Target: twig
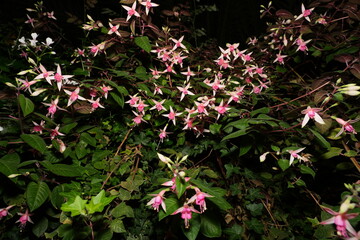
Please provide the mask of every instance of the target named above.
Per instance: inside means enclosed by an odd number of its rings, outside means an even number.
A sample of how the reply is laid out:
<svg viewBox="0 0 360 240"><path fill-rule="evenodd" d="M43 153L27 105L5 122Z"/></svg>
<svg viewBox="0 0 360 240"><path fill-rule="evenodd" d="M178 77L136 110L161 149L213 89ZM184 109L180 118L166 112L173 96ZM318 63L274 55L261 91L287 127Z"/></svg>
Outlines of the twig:
<svg viewBox="0 0 360 240"><path fill-rule="evenodd" d="M355 166L360 173L360 165L354 157L349 157L352 162ZM346 151L350 151L350 149L344 141L342 141L342 143Z"/></svg>
<svg viewBox="0 0 360 240"><path fill-rule="evenodd" d="M303 95L291 100L291 101L286 102L273 106L269 107L271 108L275 108L280 106L285 105L297 100L307 96L320 89L329 84L330 84L330 80L329 82L327 82L318 87L311 91Z"/></svg>
<svg viewBox="0 0 360 240"><path fill-rule="evenodd" d="M274 224L277 229L279 229L279 225L273 216L270 210L266 204L265 204L264 200L261 199L261 201L267 211L271 218L274 223Z"/></svg>

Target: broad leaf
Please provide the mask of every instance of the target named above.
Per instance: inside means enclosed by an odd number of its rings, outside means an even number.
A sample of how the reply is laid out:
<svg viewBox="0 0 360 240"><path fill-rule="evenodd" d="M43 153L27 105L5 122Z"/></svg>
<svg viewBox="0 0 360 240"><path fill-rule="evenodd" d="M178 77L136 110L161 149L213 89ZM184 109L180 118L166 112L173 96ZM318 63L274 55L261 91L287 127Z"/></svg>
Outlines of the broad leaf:
<svg viewBox="0 0 360 240"><path fill-rule="evenodd" d="M159 221L171 214L175 212L175 211L181 207L181 205L177 199L172 197L173 198L166 198L165 201L166 208L166 212L165 213L162 209L159 213L158 218L159 216Z"/></svg>
<svg viewBox="0 0 360 240"><path fill-rule="evenodd" d="M36 182L30 182L27 187L26 194L26 200L31 212L35 210L41 206L47 199L49 196L50 190L47 184L44 182L34 183Z"/></svg>
<svg viewBox="0 0 360 240"><path fill-rule="evenodd" d="M124 203L126 202L122 202L112 210L111 215L116 218L123 217L121 216L130 217L134 218L134 213L133 209L129 206Z"/></svg>
<svg viewBox="0 0 360 240"><path fill-rule="evenodd" d="M81 140L90 145L94 147L96 146L96 140L93 136L92 138L91 135L85 132L83 132L80 136L80 140Z"/></svg>
<svg viewBox="0 0 360 240"><path fill-rule="evenodd" d="M126 229L125 229L123 221L120 219L114 219L110 224L110 228L113 232L118 233L125 233L126 231Z"/></svg>
<svg viewBox="0 0 360 240"><path fill-rule="evenodd" d="M80 215L85 215L86 213L85 207L87 200L83 200L80 196L76 196L75 200L72 202L67 202L63 204L62 203L61 210L67 212L71 212L71 217L73 217L82 214Z"/></svg>
<svg viewBox="0 0 360 240"><path fill-rule="evenodd" d="M83 167L78 166L74 165L58 164L52 164L46 161L41 162L41 164L51 172L57 175L65 177L74 177L81 176L84 172L85 171Z"/></svg>
<svg viewBox="0 0 360 240"><path fill-rule="evenodd" d="M86 204L86 209L87 209L89 214L92 214L96 212L102 212L105 206L107 206L115 197L116 196L106 197L105 195L105 191L101 189L100 193L95 196L92 197L91 200L89 204Z"/></svg>
<svg viewBox="0 0 360 240"><path fill-rule="evenodd" d="M184 234L187 238L187 239L192 240L196 240L199 232L200 230L201 225L200 216L199 214L192 214L192 218L190 220L190 227L186 229L183 224L182 227L181 227Z"/></svg>
<svg viewBox="0 0 360 240"><path fill-rule="evenodd" d="M220 237L222 233L221 224L219 220L219 217L207 212L204 214L203 214L200 216L201 220L201 233L205 236L211 238Z"/></svg>
<svg viewBox="0 0 360 240"><path fill-rule="evenodd" d="M43 154L46 150L46 146L45 142L42 138L37 135L31 134L22 134L20 137L29 145Z"/></svg>
<svg viewBox="0 0 360 240"><path fill-rule="evenodd" d="M17 172L18 165L20 164L20 158L18 154L16 153L11 153L13 154L8 154L4 156L0 159L0 172L4 174L6 176L8 176L12 174L16 174Z"/></svg>
<svg viewBox="0 0 360 240"><path fill-rule="evenodd" d="M26 116L34 111L34 105L31 100L27 98L22 94L20 94L18 98L20 106L24 116Z"/></svg>
<svg viewBox="0 0 360 240"><path fill-rule="evenodd" d="M314 134L321 146L328 149L331 148L331 144L319 133L311 129L309 130Z"/></svg>
<svg viewBox="0 0 360 240"><path fill-rule="evenodd" d="M151 45L148 37L146 36L142 36L140 37L135 37L134 42L135 40L135 44L144 50L149 53L151 50Z"/></svg>
<svg viewBox="0 0 360 240"><path fill-rule="evenodd" d="M39 238L44 234L48 227L48 219L46 217L42 217L39 221L38 220L32 228L32 232L35 233L33 234Z"/></svg>

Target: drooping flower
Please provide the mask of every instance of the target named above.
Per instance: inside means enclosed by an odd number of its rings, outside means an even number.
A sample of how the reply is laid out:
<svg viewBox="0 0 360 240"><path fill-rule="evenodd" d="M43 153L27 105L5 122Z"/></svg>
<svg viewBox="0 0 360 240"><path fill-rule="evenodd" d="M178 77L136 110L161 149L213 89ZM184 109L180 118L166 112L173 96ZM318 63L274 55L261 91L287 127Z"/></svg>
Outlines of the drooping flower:
<svg viewBox="0 0 360 240"><path fill-rule="evenodd" d="M89 100L90 99L86 100L90 102L92 106L92 110L90 111L93 111L100 107L100 108L104 108L104 106L100 104L100 98L95 99L97 100L91 100L93 99Z"/></svg>
<svg viewBox="0 0 360 240"><path fill-rule="evenodd" d="M186 95L194 95L194 93L193 93L187 89L191 88L190 83L189 83L184 87L177 87L181 93L180 100L181 102L185 96Z"/></svg>
<svg viewBox="0 0 360 240"><path fill-rule="evenodd" d="M166 117L173 122L174 125L176 125L176 117L182 114L183 113L178 113L174 112L174 111L170 105L170 112L167 114L161 114Z"/></svg>
<svg viewBox="0 0 360 240"><path fill-rule="evenodd" d="M206 193L202 192L199 188L195 187L196 194L189 199L188 203L193 203L195 200L195 202L200 208L200 212L202 213L207 209L206 207L206 203L205 198L208 197L213 197L213 196Z"/></svg>
<svg viewBox="0 0 360 240"><path fill-rule="evenodd" d="M31 85L35 84L38 81L36 80L28 81L26 78L25 80L16 78L18 81L22 83L22 85L20 87L21 90L28 91L32 94Z"/></svg>
<svg viewBox="0 0 360 240"><path fill-rule="evenodd" d="M60 91L62 87L63 81L68 79L74 76L72 75L62 75L62 73L60 65L58 63L57 67L57 71L54 76L51 76L50 79L54 79L56 81L59 92Z"/></svg>
<svg viewBox="0 0 360 240"><path fill-rule="evenodd" d="M184 36L181 36L178 40L173 38L171 38L171 39L175 44L172 50L174 50L178 48L179 47L185 50L186 51L187 51L186 47L182 42L184 38Z"/></svg>
<svg viewBox="0 0 360 240"><path fill-rule="evenodd" d="M51 100L51 101L50 105L49 103L43 103L44 105L49 106L47 110L48 110L48 114L47 112L46 116L51 116L51 118L53 118L55 113L56 113L57 109L61 109L62 110L57 104L58 104L59 98L58 96L55 100Z"/></svg>
<svg viewBox="0 0 360 240"><path fill-rule="evenodd" d="M185 224L185 228L189 228L189 221L192 217L192 212L199 213L201 213L192 206L189 206L186 202L183 206L178 209L173 213L171 214L174 215L180 213L181 213L181 218L184 219Z"/></svg>
<svg viewBox="0 0 360 240"><path fill-rule="evenodd" d="M112 34L114 33L120 37L121 37L121 35L119 31L118 30L120 26L120 24L114 25L116 26L112 25L113 24L109 22L110 29L107 34L111 35Z"/></svg>
<svg viewBox="0 0 360 240"><path fill-rule="evenodd" d="M316 113L322 110L321 108L312 108L309 106L304 110L300 113L305 114L305 116L302 122L302 129L305 126L310 119L314 119L317 122L321 124L325 124L325 123L318 113Z"/></svg>
<svg viewBox="0 0 360 240"><path fill-rule="evenodd" d="M166 212L166 206L164 200L165 199L164 195L167 190L168 192L168 189L166 189L161 191L157 194L149 194L147 195L154 196L146 205L148 206L151 205L153 209L159 212L160 205L165 212Z"/></svg>
<svg viewBox="0 0 360 240"><path fill-rule="evenodd" d="M299 153L305 149L305 148L306 147L295 150L287 150L290 154L290 160L289 165L293 165L292 164L295 159L296 158L300 160L302 160L302 157L297 153Z"/></svg>
<svg viewBox="0 0 360 240"><path fill-rule="evenodd" d="M169 132L166 132L167 126L169 125L166 124L164 128L165 129L160 130L159 137L161 142L163 142L164 139L168 136Z"/></svg>
<svg viewBox="0 0 360 240"><path fill-rule="evenodd" d="M344 120L340 118L336 118L335 120L340 124L342 125L342 127L338 134L334 137L337 137L341 135L344 131L347 132L354 134L358 134L357 133L354 128L351 124L352 123L356 122L360 119L344 121Z"/></svg>
<svg viewBox="0 0 360 240"><path fill-rule="evenodd" d="M20 227L22 227L22 228L26 226L27 222L33 223L33 222L30 217L32 215L30 214L29 213L27 209L25 213L18 213L18 215L22 216L18 219L20 220L15 221L17 222L15 223L20 222Z"/></svg>
<svg viewBox="0 0 360 240"><path fill-rule="evenodd" d="M347 220L355 218L358 214L359 213L347 213L347 211L341 211L337 212L331 209L326 207L323 207L321 208L330 214L334 216L324 221L323 221L319 223L324 225L329 224L335 224L339 235L344 237L348 237L348 235L347 231L351 231L352 229L352 227L349 221Z"/></svg>
<svg viewBox="0 0 360 240"><path fill-rule="evenodd" d="M51 80L50 76L51 77L54 73L53 71L47 71L45 67L41 64L40 63L39 69L40 67L41 74L40 74L33 79L46 79L47 82L51 85L52 85Z"/></svg>
<svg viewBox="0 0 360 240"><path fill-rule="evenodd" d="M218 113L217 119L220 117L218 116L225 114L230 108L227 107L227 104L224 105L223 99L220 104L218 105L220 106L216 106L215 109Z"/></svg>
<svg viewBox="0 0 360 240"><path fill-rule="evenodd" d="M43 130L44 130L45 122L44 120L41 120L40 124L37 123L33 121L32 122L34 125L32 129L32 132L39 132L41 135Z"/></svg>
<svg viewBox="0 0 360 240"><path fill-rule="evenodd" d="M133 118L133 122L138 125L139 124L142 122L146 122L143 118L143 114L139 114L133 111L134 115L135 113L135 118Z"/></svg>
<svg viewBox="0 0 360 240"><path fill-rule="evenodd" d="M5 208L1 208L0 211L0 220L4 217L6 217L9 213L9 209L13 207L13 205L9 205L9 206Z"/></svg>
<svg viewBox="0 0 360 240"><path fill-rule="evenodd" d="M67 106L69 106L74 102L79 99L80 100L84 100L82 101L86 100L85 98L79 95L80 88L78 87L72 92L65 89L64 88L64 92L68 95L69 95L68 103Z"/></svg>
<svg viewBox="0 0 360 240"><path fill-rule="evenodd" d="M305 9L305 7L303 3L301 6L302 13L295 19L297 20L301 19L303 17L309 22L310 22L310 18L309 17L314 9L314 8L309 9Z"/></svg>
<svg viewBox="0 0 360 240"><path fill-rule="evenodd" d="M181 74L186 76L187 77L186 81L187 83L190 79L190 77L195 76L194 72L191 71L189 65L186 72L181 72Z"/></svg>
<svg viewBox="0 0 360 240"><path fill-rule="evenodd" d="M55 137L60 136L64 136L65 134L59 132L59 130L60 126L58 124L55 129L51 129L50 134L51 139L52 141Z"/></svg>
<svg viewBox="0 0 360 240"><path fill-rule="evenodd" d="M110 91L114 89L109 86L107 86L103 84L101 88L101 89L103 92L105 99L107 99L109 91Z"/></svg>
<svg viewBox="0 0 360 240"><path fill-rule="evenodd" d="M167 111L165 110L167 110L163 105L166 100L165 99L159 102L153 99L153 101L155 105L149 109L152 110L157 109L158 112L159 110L159 112L163 110Z"/></svg>

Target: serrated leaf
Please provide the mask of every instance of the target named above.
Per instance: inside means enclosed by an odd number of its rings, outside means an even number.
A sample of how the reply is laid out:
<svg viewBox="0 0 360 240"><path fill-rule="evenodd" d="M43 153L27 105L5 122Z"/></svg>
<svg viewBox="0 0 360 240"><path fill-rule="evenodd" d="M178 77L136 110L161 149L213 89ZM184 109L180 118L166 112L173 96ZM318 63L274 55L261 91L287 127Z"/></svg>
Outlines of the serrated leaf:
<svg viewBox="0 0 360 240"><path fill-rule="evenodd" d="M151 45L148 37L146 36L141 36L139 37L135 37L134 41L136 45L143 49L144 50L149 53L151 50Z"/></svg>
<svg viewBox="0 0 360 240"><path fill-rule="evenodd" d="M18 172L17 170L18 166L20 163L20 158L18 154L16 153L11 153L13 154L8 154L4 156L0 159L0 172L4 174L6 176L8 176L12 174L16 174Z"/></svg>
<svg viewBox="0 0 360 240"><path fill-rule="evenodd" d="M52 164L46 161L42 161L41 164L51 172L57 175L65 177L73 177L82 176L83 172L84 172L84 168L79 166L74 165L58 164Z"/></svg>
<svg viewBox="0 0 360 240"><path fill-rule="evenodd" d="M26 200L31 212L35 210L41 206L47 199L49 195L50 190L48 186L45 182L34 183L36 182L31 182L27 185L26 194Z"/></svg>
<svg viewBox="0 0 360 240"><path fill-rule="evenodd" d="M262 215L263 205L264 204L258 203L254 203L246 205L246 210L247 208L250 212L252 216L258 216Z"/></svg>
<svg viewBox="0 0 360 240"><path fill-rule="evenodd" d="M34 110L34 105L31 100L27 98L22 94L20 94L18 98L20 106L22 110L24 117L33 112Z"/></svg>
<svg viewBox="0 0 360 240"><path fill-rule="evenodd" d="M37 150L41 153L43 154L46 150L46 146L45 142L42 138L37 135L31 134L23 134L19 136L29 145L33 148Z"/></svg>
<svg viewBox="0 0 360 240"><path fill-rule="evenodd" d="M86 214L85 206L87 202L87 200L83 200L80 196L76 196L75 200L72 202L67 202L63 204L62 203L61 210L67 212L71 212L71 217L73 217L81 214L84 215Z"/></svg>

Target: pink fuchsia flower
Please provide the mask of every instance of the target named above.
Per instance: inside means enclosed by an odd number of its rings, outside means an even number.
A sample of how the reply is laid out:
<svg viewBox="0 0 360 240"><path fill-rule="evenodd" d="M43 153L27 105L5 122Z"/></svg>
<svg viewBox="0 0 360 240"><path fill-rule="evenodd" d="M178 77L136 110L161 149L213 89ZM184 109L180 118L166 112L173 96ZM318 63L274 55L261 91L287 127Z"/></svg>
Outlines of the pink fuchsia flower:
<svg viewBox="0 0 360 240"><path fill-rule="evenodd" d="M166 132L167 126L169 125L167 125L163 128L165 129L160 130L159 137L161 142L163 142L164 139L168 136L169 132Z"/></svg>
<svg viewBox="0 0 360 240"><path fill-rule="evenodd" d="M69 95L68 103L67 106L69 106L74 102L79 99L80 100L84 100L82 101L86 100L85 98L79 95L80 88L78 87L72 92L64 89L64 92L68 95Z"/></svg>
<svg viewBox="0 0 360 240"><path fill-rule="evenodd" d="M295 159L295 158L301 160L302 160L302 157L297 153L299 153L305 149L305 148L306 147L295 150L288 150L286 151L290 153L290 160L289 165L293 165L292 164Z"/></svg>
<svg viewBox="0 0 360 240"><path fill-rule="evenodd" d="M339 235L345 237L349 237L347 231L351 231L351 233L353 229L349 221L347 220L355 218L358 214L359 213L346 213L346 211L343 211L337 212L331 209L326 207L323 207L321 208L330 214L334 216L324 221L323 221L319 223L324 225L329 224L335 224Z"/></svg>
<svg viewBox="0 0 360 240"><path fill-rule="evenodd" d="M139 13L136 10L136 2L138 1L134 1L134 2L131 8L125 5L122 5L122 6L126 11L127 9L127 13L128 15L126 21L130 21L129 20L134 14L136 17L140 17Z"/></svg>
<svg viewBox="0 0 360 240"><path fill-rule="evenodd" d="M56 81L59 92L60 91L62 87L63 81L64 80L66 80L74 76L72 75L62 75L62 73L59 63L57 66L57 71L54 76L51 76L50 79L54 79Z"/></svg>
<svg viewBox="0 0 360 240"><path fill-rule="evenodd" d="M182 101L186 94L187 95L194 95L194 93L193 93L187 89L191 88L190 83L189 83L184 87L177 87L178 89L181 93L180 101Z"/></svg>
<svg viewBox="0 0 360 240"><path fill-rule="evenodd" d="M317 112L321 111L323 109L319 108L312 108L309 106L304 110L300 112L303 114L305 114L305 116L302 122L302 129L305 126L310 119L313 119L320 124L326 124Z"/></svg>
<svg viewBox="0 0 360 240"><path fill-rule="evenodd" d="M114 33L120 37L121 37L120 32L118 30L120 26L120 24L115 25L115 26L113 25L109 22L110 29L107 34L108 34L110 35Z"/></svg>
<svg viewBox="0 0 360 240"><path fill-rule="evenodd" d="M44 120L41 120L40 124L37 123L33 121L32 122L34 125L33 129L32 127L32 132L39 132L41 135L43 130L44 130L45 122Z"/></svg>
<svg viewBox="0 0 360 240"><path fill-rule="evenodd" d="M176 177L173 177L171 180L163 183L160 185L170 187L171 191L175 192L176 190ZM184 177L186 183L187 182L192 178L188 177Z"/></svg>
<svg viewBox="0 0 360 240"><path fill-rule="evenodd" d="M300 37L294 42L298 45L298 47L296 51L300 51L298 50L305 52L308 50L307 46L306 46L311 40L312 39L305 41Z"/></svg>
<svg viewBox="0 0 360 240"><path fill-rule="evenodd" d="M200 208L200 212L202 213L207 209L206 206L205 198L208 197L213 197L213 196L206 193L202 192L199 188L195 187L196 194L189 199L188 203L193 203L195 200L195 202Z"/></svg>
<svg viewBox="0 0 360 240"><path fill-rule="evenodd" d="M100 104L100 98L95 99L97 100L88 100L90 99L86 100L90 102L92 106L92 110L90 111L93 111L99 108L100 106L100 108L104 108L104 106Z"/></svg>
<svg viewBox="0 0 360 240"><path fill-rule="evenodd" d="M33 222L30 217L33 214L29 214L28 210L27 209L25 213L18 213L18 215L22 216L18 219L20 220L15 221L17 222L15 223L20 222L20 227L25 227L28 221L29 222L33 224Z"/></svg>
<svg viewBox="0 0 360 240"><path fill-rule="evenodd" d="M189 66L188 65L187 70L186 72L181 72L181 74L186 76L187 77L186 81L187 83L190 79L190 77L195 76L194 72L191 71Z"/></svg>
<svg viewBox="0 0 360 240"><path fill-rule="evenodd" d="M35 84L37 81L38 80L33 80L29 82L26 78L26 80L16 78L16 79L23 84L20 86L20 90L29 91L30 94L32 94L31 85Z"/></svg>
<svg viewBox="0 0 360 240"><path fill-rule="evenodd" d="M59 130L60 126L58 124L55 129L51 129L50 134L51 139L52 141L55 137L60 136L64 136L65 134L59 132Z"/></svg>
<svg viewBox="0 0 360 240"><path fill-rule="evenodd" d="M114 89L109 86L107 86L103 84L101 87L101 89L103 92L105 99L107 99L109 91L113 90Z"/></svg>
<svg viewBox="0 0 360 240"><path fill-rule="evenodd" d="M164 195L167 190L168 192L168 189L166 189L161 191L157 194L148 194L151 196L155 196L146 204L147 206L151 205L153 209L159 212L159 211L160 205L165 212L166 212L166 206L164 200L165 199Z"/></svg>
<svg viewBox="0 0 360 240"><path fill-rule="evenodd" d="M198 102L196 101L194 102L196 106L196 112L200 114L202 114L202 113L206 115L208 115L208 113L206 107L208 106L209 102L209 101Z"/></svg>
<svg viewBox="0 0 360 240"><path fill-rule="evenodd" d="M235 52L235 51L239 46L240 44L239 43L235 43L233 44L227 43L226 46L228 49L230 53Z"/></svg>
<svg viewBox="0 0 360 240"><path fill-rule="evenodd" d="M340 118L336 118L335 120L340 124L342 125L342 127L338 134L334 137L337 137L341 135L344 131L347 132L354 134L358 134L357 133L354 128L351 124L352 123L356 122L360 119L344 121L344 120Z"/></svg>
<svg viewBox="0 0 360 240"><path fill-rule="evenodd" d="M90 48L90 52L94 55L94 57L100 52L104 50L105 46L105 42L103 42L97 45L95 45L93 44L94 45L87 47Z"/></svg>
<svg viewBox="0 0 360 240"><path fill-rule="evenodd" d="M189 205L185 203L184 205L175 211L172 215L177 215L175 214L181 213L181 218L184 219L185 224L185 228L189 228L189 221L192 217L192 212L199 213L201 213L192 206L189 206Z"/></svg>
<svg viewBox="0 0 360 240"><path fill-rule="evenodd" d="M148 107L148 105L144 103L144 101L142 100L138 100L140 101L133 106L136 107L138 111L144 113L145 106L146 107Z"/></svg>
<svg viewBox="0 0 360 240"><path fill-rule="evenodd" d="M13 207L13 205L11 205L5 208L0 209L0 220L4 217L6 217L9 213L9 209Z"/></svg>
<svg viewBox="0 0 360 240"><path fill-rule="evenodd" d="M183 113L178 113L174 112L174 111L170 105L170 112L168 114L164 114L162 115L168 118L168 119L172 121L175 126L176 124L176 117L182 114Z"/></svg>
<svg viewBox="0 0 360 240"><path fill-rule="evenodd" d="M278 62L280 64L284 64L284 58L288 56L286 55L281 55L281 53L277 53L279 54L276 54L276 59L272 62L274 63Z"/></svg>
<svg viewBox="0 0 360 240"><path fill-rule="evenodd" d="M140 3L140 4L144 6L145 6L146 15L148 15L149 12L152 7L156 7L160 5L159 4L153 3L152 4L151 0L146 0Z"/></svg>
<svg viewBox="0 0 360 240"><path fill-rule="evenodd" d="M185 126L184 127L182 130L193 129L194 127L194 123L193 125L194 118L189 117L192 115L189 113L186 118L187 119L184 119Z"/></svg>
<svg viewBox="0 0 360 240"><path fill-rule="evenodd" d="M50 105L49 103L43 103L44 105L49 106L47 110L48 110L48 114L47 112L46 116L51 116L52 119L53 117L56 112L58 108L59 109L64 110L62 109L57 105L59 101L59 97L58 96L55 100L51 100L51 101Z"/></svg>
<svg viewBox="0 0 360 240"><path fill-rule="evenodd" d="M163 110L167 111L165 110L167 110L163 105L166 100L165 99L159 102L153 99L152 101L153 101L155 105L149 109L152 110L157 109L158 112L159 110L159 112Z"/></svg>
<svg viewBox="0 0 360 240"><path fill-rule="evenodd" d="M309 17L314 9L314 8L309 9L305 9L305 8L304 4L301 5L302 13L295 19L297 20L301 19L303 17L309 22L310 22L310 18Z"/></svg>
<svg viewBox="0 0 360 240"><path fill-rule="evenodd" d="M218 116L225 114L230 108L227 107L227 104L224 105L223 99L220 104L218 105L220 106L216 106L215 109L218 113L217 119L220 117Z"/></svg>
<svg viewBox="0 0 360 240"><path fill-rule="evenodd" d="M46 16L50 19L52 19L57 20L55 16L54 15L54 11L50 11L52 12L48 12L44 13L44 16Z"/></svg>
<svg viewBox="0 0 360 240"><path fill-rule="evenodd" d="M147 122L143 119L143 115L141 114L139 114L133 111L133 112L135 116L135 118L133 118L133 122L137 125L141 123L142 122Z"/></svg>
<svg viewBox="0 0 360 240"><path fill-rule="evenodd" d="M39 69L40 67L41 74L40 74L33 79L46 79L47 82L51 85L52 85L51 80L51 78L54 73L53 71L47 71L45 67L41 64L40 63Z"/></svg>
<svg viewBox="0 0 360 240"><path fill-rule="evenodd" d="M130 100L126 101L127 104L128 102L130 106L134 107L140 99L141 98L137 96L137 94L136 94L132 96L130 96Z"/></svg>
<svg viewBox="0 0 360 240"><path fill-rule="evenodd" d="M156 67L154 68L156 69L150 69L152 75L154 79L156 79L160 78L161 74L162 73L158 71Z"/></svg>
<svg viewBox="0 0 360 240"><path fill-rule="evenodd" d="M173 38L170 39L175 43L175 44L172 50L173 50L173 51L179 47L185 50L187 50L186 47L182 42L184 38L184 36L182 36L177 40Z"/></svg>

